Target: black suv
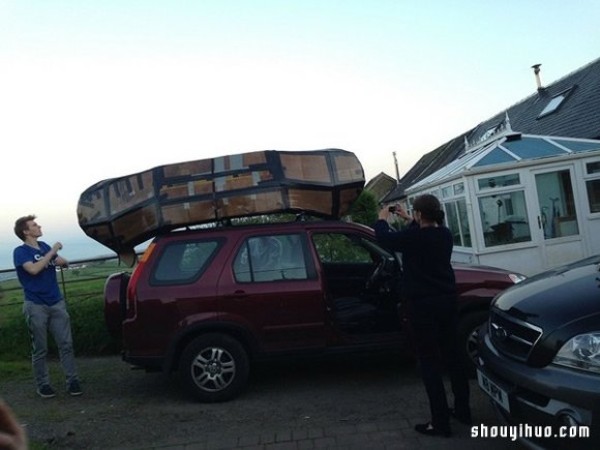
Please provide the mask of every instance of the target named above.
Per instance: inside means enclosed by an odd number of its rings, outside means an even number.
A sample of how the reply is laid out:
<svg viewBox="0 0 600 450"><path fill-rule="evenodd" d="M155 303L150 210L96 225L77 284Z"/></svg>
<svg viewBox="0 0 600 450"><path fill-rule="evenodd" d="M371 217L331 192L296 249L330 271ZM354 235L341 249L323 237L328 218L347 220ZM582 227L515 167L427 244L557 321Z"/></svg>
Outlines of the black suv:
<svg viewBox="0 0 600 450"><path fill-rule="evenodd" d="M498 413L509 425L520 426L520 438L527 443L546 447L567 448L600 448L600 254L534 276L502 293L493 301L488 324L480 331L478 379L482 389L489 394Z"/></svg>
<svg viewBox="0 0 600 450"><path fill-rule="evenodd" d="M198 399L209 402L226 400L238 395L246 383L251 363L260 359L302 355L327 355L388 350L409 352L398 310L401 270L397 257L377 245L372 228L339 221L320 220L258 225L226 226L175 231L159 236L151 243L132 273L115 274L108 279L105 288L105 315L109 330L122 340L125 361L150 370L178 371L184 386ZM457 265L455 271L458 285L461 320L460 330L465 363L469 362L476 347L474 332L487 318L489 304L493 297L523 277L495 268Z"/></svg>

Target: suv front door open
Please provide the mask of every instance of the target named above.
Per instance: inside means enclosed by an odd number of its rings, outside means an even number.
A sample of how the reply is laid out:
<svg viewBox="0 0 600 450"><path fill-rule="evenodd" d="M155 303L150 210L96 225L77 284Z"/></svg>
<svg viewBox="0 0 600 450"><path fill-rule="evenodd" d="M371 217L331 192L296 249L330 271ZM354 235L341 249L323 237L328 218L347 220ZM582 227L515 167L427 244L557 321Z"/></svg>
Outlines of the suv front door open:
<svg viewBox="0 0 600 450"><path fill-rule="evenodd" d="M329 314L336 328L346 334L361 336L399 331L398 306L399 298L398 289L400 280L399 268L393 255L380 248L375 242L358 234L335 232L320 232L312 235L312 239L325 280L327 302Z"/></svg>

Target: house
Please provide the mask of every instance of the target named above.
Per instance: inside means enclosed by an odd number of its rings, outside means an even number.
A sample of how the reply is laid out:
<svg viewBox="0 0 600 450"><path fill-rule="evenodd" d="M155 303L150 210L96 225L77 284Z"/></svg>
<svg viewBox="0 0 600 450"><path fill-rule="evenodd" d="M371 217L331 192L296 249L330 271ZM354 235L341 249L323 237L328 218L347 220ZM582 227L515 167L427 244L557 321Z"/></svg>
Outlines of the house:
<svg viewBox="0 0 600 450"><path fill-rule="evenodd" d="M381 171L379 174L374 177L365 185L364 190L370 192L374 196L378 203L382 202L384 198L390 194L397 186L397 180Z"/></svg>
<svg viewBox="0 0 600 450"><path fill-rule="evenodd" d="M533 67L538 87L535 93L425 155L403 177L394 191L385 197L384 203L404 202L409 209L412 198L423 193L434 193L444 204L448 225L455 237L453 260L502 267L531 275L545 269L600 252L600 240L594 238L600 234L600 58L547 86L541 86L539 64Z"/></svg>

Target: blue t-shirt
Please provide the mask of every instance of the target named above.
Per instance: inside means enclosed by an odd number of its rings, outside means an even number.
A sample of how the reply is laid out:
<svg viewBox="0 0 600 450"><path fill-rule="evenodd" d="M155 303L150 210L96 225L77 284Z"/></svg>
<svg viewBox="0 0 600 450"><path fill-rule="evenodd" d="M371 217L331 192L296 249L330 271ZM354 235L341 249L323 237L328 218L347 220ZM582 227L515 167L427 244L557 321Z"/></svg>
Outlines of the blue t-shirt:
<svg viewBox="0 0 600 450"><path fill-rule="evenodd" d="M45 304L50 306L55 304L62 300L62 295L58 285L56 274L56 270L53 258L49 265L36 275L32 275L23 268L23 265L28 262L36 262L42 259L51 249L49 245L42 241L38 241L40 249L36 249L26 244L16 247L13 252L13 261L19 281L23 288L25 296L25 300L38 304Z"/></svg>

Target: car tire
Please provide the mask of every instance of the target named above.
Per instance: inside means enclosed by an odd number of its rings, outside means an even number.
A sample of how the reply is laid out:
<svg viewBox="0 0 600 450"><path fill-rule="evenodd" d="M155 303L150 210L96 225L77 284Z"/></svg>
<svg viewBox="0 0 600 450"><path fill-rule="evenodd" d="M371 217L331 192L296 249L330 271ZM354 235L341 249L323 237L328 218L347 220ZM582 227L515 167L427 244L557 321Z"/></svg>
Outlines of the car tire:
<svg viewBox="0 0 600 450"><path fill-rule="evenodd" d="M246 351L239 341L228 335L217 333L212 333L197 337L186 346L182 354L178 371L181 382L186 391L198 400L207 403L227 401L239 395L247 383L249 371L249 359Z"/></svg>
<svg viewBox="0 0 600 450"><path fill-rule="evenodd" d="M459 356L469 377L474 377L475 373L477 353L477 334L478 330L488 319L489 315L487 311L477 311L468 313L459 319L458 332Z"/></svg>

